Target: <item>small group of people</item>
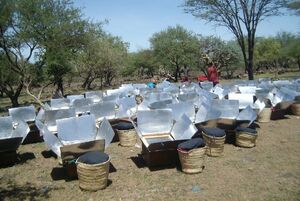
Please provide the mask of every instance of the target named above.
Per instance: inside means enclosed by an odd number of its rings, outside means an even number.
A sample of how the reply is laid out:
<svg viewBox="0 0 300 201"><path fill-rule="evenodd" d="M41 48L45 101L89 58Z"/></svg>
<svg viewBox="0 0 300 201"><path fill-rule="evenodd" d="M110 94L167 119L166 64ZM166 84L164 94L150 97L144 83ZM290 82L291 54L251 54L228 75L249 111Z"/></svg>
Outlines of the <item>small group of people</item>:
<svg viewBox="0 0 300 201"><path fill-rule="evenodd" d="M207 76L203 75L199 75L198 80L200 82L204 81L208 81L213 82L213 84L214 86L219 83L219 74L217 69L213 62L209 62L208 64L207 71ZM184 66L181 70L181 74L183 74L181 77L181 82L188 82L189 80L189 73L190 69L186 66ZM150 82L146 83L149 88L156 88L156 85L158 81L158 79L156 76L152 78ZM174 78L169 74L167 74L165 80L168 81L174 81Z"/></svg>

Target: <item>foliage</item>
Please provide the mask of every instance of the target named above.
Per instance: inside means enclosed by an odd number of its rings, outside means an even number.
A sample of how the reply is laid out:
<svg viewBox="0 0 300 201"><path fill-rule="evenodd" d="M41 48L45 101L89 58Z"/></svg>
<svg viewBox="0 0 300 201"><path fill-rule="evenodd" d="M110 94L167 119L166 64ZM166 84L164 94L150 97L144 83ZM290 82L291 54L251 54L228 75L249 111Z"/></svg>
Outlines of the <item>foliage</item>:
<svg viewBox="0 0 300 201"><path fill-rule="evenodd" d="M233 75L233 73L237 66L234 65L238 63L240 56L241 58L240 52L237 48L236 43L233 42L227 43L219 38L212 36L203 37L205 36L199 36L199 45L200 55L197 57L200 61L196 62L199 69L200 68L207 75L206 68L211 61L217 68L219 72L225 71L226 75L223 76L230 79Z"/></svg>
<svg viewBox="0 0 300 201"><path fill-rule="evenodd" d="M198 48L198 42L197 37L193 33L188 31L181 26L177 25L176 27L170 27L160 32L154 34L150 39L151 47L153 50L156 57L161 63L164 66L173 73L176 81L180 75L180 69L184 66L191 66L193 58Z"/></svg>
<svg viewBox="0 0 300 201"><path fill-rule="evenodd" d="M245 65L245 68L248 72L248 77L250 80L254 79L253 72L253 59L255 39L255 35L258 24L267 17L280 14L280 9L285 6L286 1L284 0L238 0L221 0L217 1L205 0L185 0L185 5L186 11L191 13L195 16L205 20L209 22L213 22L217 25L223 26L230 30L236 37L237 40L242 51Z"/></svg>
<svg viewBox="0 0 300 201"><path fill-rule="evenodd" d="M81 48L83 41L81 40L85 30L85 21L81 19L81 15L79 10L74 8L72 4L69 0L13 0L9 1L3 0L0 5L1 16L0 21L0 50L4 53L10 65L6 66L19 77L16 90L12 90L8 85L0 87L5 89L5 93L11 100L14 106L18 106L18 98L23 87L25 84L28 93L38 101L39 97L34 96L30 91L31 86L38 84L33 82L39 81L43 85L42 89L52 83L57 84L59 90L63 93L63 77L71 70L69 62L73 57L75 52ZM38 69L37 73L33 73L33 69Z"/></svg>
<svg viewBox="0 0 300 201"><path fill-rule="evenodd" d="M96 79L101 78L101 88L103 84L107 85L111 85L112 80L117 76L122 69L127 53L128 45L119 38L106 33L102 29L101 24L96 25L94 24L90 24L90 28L87 32L87 41L84 47L83 51L78 52L77 57L75 61L76 70L79 74L84 80L82 87L86 89L91 89L92 82Z"/></svg>
<svg viewBox="0 0 300 201"><path fill-rule="evenodd" d="M124 75L129 75L133 73L136 73L138 77L148 76L153 77L157 70L157 66L159 66L159 64L154 55L153 51L149 49L145 49L143 50L139 50L138 52L131 54L130 60L128 64L128 65L132 65L126 68L130 68L128 69L123 72Z"/></svg>
<svg viewBox="0 0 300 201"><path fill-rule="evenodd" d="M287 5L287 8L295 12L296 15L300 15L300 1L298 0L290 0Z"/></svg>

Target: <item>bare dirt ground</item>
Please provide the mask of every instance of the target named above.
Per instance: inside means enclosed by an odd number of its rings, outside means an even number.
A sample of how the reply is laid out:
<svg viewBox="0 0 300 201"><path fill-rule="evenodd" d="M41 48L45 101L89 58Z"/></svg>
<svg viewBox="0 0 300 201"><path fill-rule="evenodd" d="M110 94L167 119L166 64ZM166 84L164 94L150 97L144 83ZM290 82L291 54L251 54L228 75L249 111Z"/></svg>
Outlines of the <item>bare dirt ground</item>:
<svg viewBox="0 0 300 201"><path fill-rule="evenodd" d="M169 168L150 171L138 156L141 151L139 147L126 148L118 146L118 142L113 143L106 151L110 156L113 167L109 175L109 184L106 189L95 192L88 192L80 190L78 180L65 180L65 173L56 158L47 154L44 143L21 145L18 151L22 162L13 166L0 168L0 200L91 200L188 200L300 200L300 118L295 116L286 116L286 119L259 124L257 146L253 148L240 148L230 144L225 144L224 156L215 158L206 156L205 167L202 173L191 175L184 174L177 168Z"/></svg>

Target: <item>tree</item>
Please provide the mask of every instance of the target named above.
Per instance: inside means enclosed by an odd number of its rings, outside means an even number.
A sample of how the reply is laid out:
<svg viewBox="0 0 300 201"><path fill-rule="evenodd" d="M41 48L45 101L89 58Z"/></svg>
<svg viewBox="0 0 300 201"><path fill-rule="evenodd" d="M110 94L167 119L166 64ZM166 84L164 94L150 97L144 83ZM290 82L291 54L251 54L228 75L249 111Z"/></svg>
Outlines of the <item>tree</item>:
<svg viewBox="0 0 300 201"><path fill-rule="evenodd" d="M224 71L226 72L226 75L223 77L230 78L233 76L234 68L235 70L234 66L239 60L240 56L235 44L231 43L227 43L219 38L213 36L209 36L205 37L200 35L199 38L199 56L195 57L198 61L196 61L196 64L201 71L206 75L207 75L207 67L209 62L213 62L214 64L217 68L219 72Z"/></svg>
<svg viewBox="0 0 300 201"><path fill-rule="evenodd" d="M267 69L274 68L277 70L279 66L279 59L281 46L279 42L279 41L272 37L267 37L269 38L260 38L256 39L257 41L255 52L254 51L255 57L255 62L257 67L256 70L259 71L261 67L266 67Z"/></svg>
<svg viewBox="0 0 300 201"><path fill-rule="evenodd" d="M41 90L53 83L57 85L59 90L63 93L62 82L63 77L70 69L68 65L73 54L81 45L81 37L84 32L85 21L81 19L81 15L78 9L74 8L69 0L2 0L0 4L0 51L3 52L9 64L6 68L10 68L4 73L13 73L18 81L13 85L2 82L0 90L6 94L11 100L14 107L19 105L18 98L24 86L26 86L26 92L32 96L40 103L38 96L33 95L30 91L32 85L42 85ZM43 75L44 80L36 78L39 75ZM37 80L45 82L43 83L32 83ZM34 68L39 74L33 73Z"/></svg>
<svg viewBox="0 0 300 201"><path fill-rule="evenodd" d="M87 33L88 37L87 42L82 51L78 52L77 57L75 61L75 66L76 70L79 74L84 80L82 87L86 89L91 89L91 86L94 81L99 78L101 79L101 88L104 84L110 86L112 81L121 70L126 58L127 54L128 45L119 38L104 32L103 31L100 25L90 25L94 27Z"/></svg>
<svg viewBox="0 0 300 201"><path fill-rule="evenodd" d="M281 45L280 54L280 58L286 60L286 63L288 63L291 61L295 61L298 66L298 67L300 71L300 51L299 47L300 43L300 36L299 34L297 35L291 33L285 32L281 32L277 34L276 39Z"/></svg>
<svg viewBox="0 0 300 201"><path fill-rule="evenodd" d="M154 54L159 61L170 70L173 72L173 76L175 77L175 81L178 81L178 77L180 76L180 71L181 67L190 65L198 47L197 43L198 43L197 37L191 32L188 31L181 26L177 25L176 27L169 27L165 30L154 34L150 39L151 47L154 52Z"/></svg>
<svg viewBox="0 0 300 201"><path fill-rule="evenodd" d="M145 75L153 77L156 70L158 70L154 67L157 67L159 65L157 61L155 59L153 51L148 49L144 49L146 50L141 50L136 53L135 56L133 65L135 66L135 69L137 69L138 75L139 76L143 77Z"/></svg>
<svg viewBox="0 0 300 201"><path fill-rule="evenodd" d="M287 5L287 8L295 12L296 15L300 15L300 1L298 0L290 0Z"/></svg>
<svg viewBox="0 0 300 201"><path fill-rule="evenodd" d="M254 80L253 67L253 62L255 39L255 35L259 22L270 16L276 15L280 15L280 8L284 7L286 2L285 0L186 0L184 5L186 11L191 13L195 16L208 21L209 22L213 22L217 25L223 26L230 30L236 37L243 54L244 61L245 65L245 69L248 73L249 80Z"/></svg>

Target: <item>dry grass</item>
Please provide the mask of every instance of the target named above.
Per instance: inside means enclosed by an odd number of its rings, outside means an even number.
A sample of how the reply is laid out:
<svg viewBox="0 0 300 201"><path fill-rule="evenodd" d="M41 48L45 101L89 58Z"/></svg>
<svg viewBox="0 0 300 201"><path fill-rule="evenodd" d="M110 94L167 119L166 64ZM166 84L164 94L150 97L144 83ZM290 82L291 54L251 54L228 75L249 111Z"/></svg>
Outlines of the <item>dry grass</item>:
<svg viewBox="0 0 300 201"><path fill-rule="evenodd" d="M206 157L205 168L202 173L193 175L184 174L176 168L162 169L154 171L149 170L138 156L142 149L135 147L129 148L118 146L117 142L112 144L106 151L110 156L115 171L109 174L110 184L106 189L95 192L86 192L79 189L78 180L64 181L63 171L54 157L46 158L45 145L41 143L22 145L19 149L19 154L23 156L32 153L36 157L28 161L24 159L22 164L0 169L0 200L39 200L43 199L56 200L153 200L252 200L300 200L300 140L299 117L288 115L286 119L260 124L257 146L253 148L241 148L226 143L223 157Z"/></svg>

